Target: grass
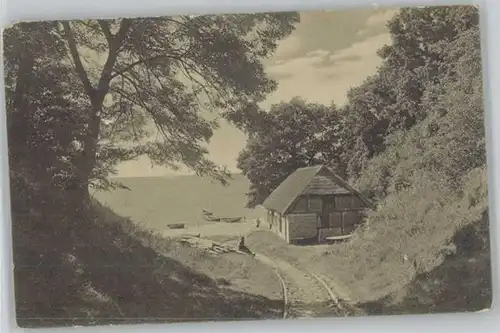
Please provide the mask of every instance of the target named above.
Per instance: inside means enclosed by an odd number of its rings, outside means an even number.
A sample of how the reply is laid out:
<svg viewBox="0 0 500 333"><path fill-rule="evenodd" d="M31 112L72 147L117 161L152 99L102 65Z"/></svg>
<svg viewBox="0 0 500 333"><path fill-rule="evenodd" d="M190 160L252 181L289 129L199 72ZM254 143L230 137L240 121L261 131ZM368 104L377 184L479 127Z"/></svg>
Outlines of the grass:
<svg viewBox="0 0 500 333"><path fill-rule="evenodd" d="M329 249L330 249L330 245L300 246L286 244L283 239L271 232L266 230L252 232L246 239L246 243L249 248L258 252L261 252L267 255L285 260L293 264L303 266L301 265L311 265L311 260L316 258Z"/></svg>
<svg viewBox="0 0 500 333"><path fill-rule="evenodd" d="M278 282L273 278L271 269L243 255L212 257L195 249L182 247L172 239L167 239L155 232L138 227L131 221L115 214L109 209L95 202L91 211L79 220L73 220L54 215L52 220L42 220L13 213L16 309L18 326L25 327L117 324L132 323L151 323L184 321L280 318L282 305Z"/></svg>
<svg viewBox="0 0 500 333"><path fill-rule="evenodd" d="M464 245L464 241L457 241L456 236L465 228L483 223L487 225L482 232L471 236L482 241L486 245L482 248L488 248L489 244L483 237L488 233L487 224L487 211L488 207L486 169L472 171L462 194L457 196L424 179L415 186L388 197L377 211L370 214L367 225L356 233L350 242L336 246L331 250L329 258L324 258L320 262L325 271L337 271L337 276L345 283L359 301L373 301L389 295L398 293L418 277L426 274L442 264L448 259L447 263L454 258L461 260L467 252L461 250ZM472 254L477 256L485 251Z"/></svg>
<svg viewBox="0 0 500 333"><path fill-rule="evenodd" d="M418 273L410 283L398 291L376 300L360 303L360 307L373 314L413 314L422 313L478 311L490 307L492 298L491 289L491 268L487 229L488 217L485 213L483 217L479 222L467 226L458 231L453 238L453 242L457 244L457 252L446 257L443 262L429 271ZM482 235L486 241L480 239L477 235Z"/></svg>

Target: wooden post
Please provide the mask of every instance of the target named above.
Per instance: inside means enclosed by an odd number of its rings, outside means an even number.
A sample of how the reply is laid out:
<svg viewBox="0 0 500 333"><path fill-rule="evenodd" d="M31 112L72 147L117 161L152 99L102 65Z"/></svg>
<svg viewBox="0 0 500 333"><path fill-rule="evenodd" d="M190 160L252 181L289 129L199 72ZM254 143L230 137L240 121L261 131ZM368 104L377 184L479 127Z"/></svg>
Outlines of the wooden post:
<svg viewBox="0 0 500 333"><path fill-rule="evenodd" d="M317 240L318 244L321 243L320 235L321 221L321 216L320 214L316 214L317 218Z"/></svg>
<svg viewBox="0 0 500 333"><path fill-rule="evenodd" d="M341 215L341 234L344 235L345 235L345 216L346 212L342 212Z"/></svg>

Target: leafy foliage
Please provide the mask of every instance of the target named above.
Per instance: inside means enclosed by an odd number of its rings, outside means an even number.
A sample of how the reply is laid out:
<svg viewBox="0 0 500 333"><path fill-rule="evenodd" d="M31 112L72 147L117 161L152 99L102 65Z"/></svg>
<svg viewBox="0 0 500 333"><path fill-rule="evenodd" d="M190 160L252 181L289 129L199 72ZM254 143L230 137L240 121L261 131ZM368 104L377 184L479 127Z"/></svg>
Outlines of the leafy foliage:
<svg viewBox="0 0 500 333"><path fill-rule="evenodd" d="M47 175L50 179L53 174L64 173L62 184L79 192L86 192L87 187L109 188L115 185L106 178L114 172L117 164L146 154L154 163L176 169L184 165L202 175L210 175L224 183L229 174L208 158L206 146L218 124L218 118L224 117L243 130L250 126L255 104L276 88L276 83L265 74L261 61L273 53L279 40L290 34L299 18L297 13L235 15L80 21L19 24L8 30L5 36L7 91L10 125L10 140L16 148L10 149L18 156L44 154L48 147L55 157L44 156L40 170L50 170ZM29 127L34 127L31 135L20 135ZM47 147L29 145L41 141L46 142ZM17 145L16 136L25 143ZM23 98L20 91L30 92ZM27 167L35 163L26 161ZM38 112L33 117L30 112Z"/></svg>
<svg viewBox="0 0 500 333"><path fill-rule="evenodd" d="M462 33L444 48L444 60L439 71L443 73L439 82L429 86L424 92L419 108L426 111L427 117L407 131L397 131L385 138L386 150L371 160L370 164L360 176L357 182L361 189L372 191L375 196L380 198L412 185L414 181L409 180L416 171L421 170L437 173L440 179L455 190L460 189L462 177L471 170L486 164L481 55L479 30L477 26Z"/></svg>
<svg viewBox="0 0 500 333"><path fill-rule="evenodd" d="M289 102L272 105L268 112L261 112L261 124L253 131L246 147L240 154L238 160L238 168L242 170L251 183L248 206L254 207L262 202L284 179L298 168L310 165L335 163L335 167L342 167L342 163L337 157L341 147L341 143L339 139L340 123L335 108L307 102L296 97Z"/></svg>
<svg viewBox="0 0 500 333"><path fill-rule="evenodd" d="M349 126L347 130L347 150L344 156L349 163L348 174L355 179L368 164L368 160L384 151L387 146L386 138L397 132L406 131L429 116L429 103L451 78L456 59L452 59L449 54L462 33L469 33L470 29L478 29L478 17L477 8L470 6L432 6L420 8L404 8L390 20L387 26L391 35L392 43L381 48L378 52L384 61L377 72L366 80L358 87L352 88L348 95L348 102L343 113ZM471 49L478 51L476 42ZM455 47L455 52L460 52L459 47Z"/></svg>
<svg viewBox="0 0 500 333"><path fill-rule="evenodd" d="M14 209L27 210L35 210L45 203L56 199L52 196L47 196L47 188L64 188L75 173L73 160L78 152L72 144L84 136L85 117L77 110L87 108L86 104L78 90L73 90L72 86L76 84L70 68L62 65L58 60L64 56L64 45L60 43L59 36L54 33L55 23L23 23L5 31L4 40L6 101L11 183ZM48 43L39 43L40 39Z"/></svg>
<svg viewBox="0 0 500 333"><path fill-rule="evenodd" d="M83 143L89 160L87 169L93 169L98 152L103 146L95 147L95 140L99 139L102 132L106 132L105 157L112 151L121 153L117 161L141 155L147 155L153 163L177 169L180 163L201 174L210 174L223 182L228 175L225 170L221 169L206 157L206 145L218 124L216 119L209 120L208 114L216 112L244 130L250 115L238 113L240 109L259 101L276 88L276 83L265 75L261 60L269 56L276 48L276 42L290 34L299 15L292 13L272 14L257 14L190 17L186 16L149 19L127 19L107 21L62 22L64 32L80 82L81 89L86 92L92 106L87 141ZM94 56L106 59L101 73L93 73L83 67L81 48L88 49ZM155 126L156 137L152 139L144 127L149 124ZM126 138L129 144L126 148L120 144Z"/></svg>

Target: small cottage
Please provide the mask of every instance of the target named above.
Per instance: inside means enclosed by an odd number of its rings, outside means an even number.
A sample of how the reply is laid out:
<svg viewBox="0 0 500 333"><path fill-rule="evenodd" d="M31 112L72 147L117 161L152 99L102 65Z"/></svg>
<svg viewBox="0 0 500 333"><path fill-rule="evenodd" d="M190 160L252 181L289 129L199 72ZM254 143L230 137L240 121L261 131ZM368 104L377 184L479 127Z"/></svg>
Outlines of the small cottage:
<svg viewBox="0 0 500 333"><path fill-rule="evenodd" d="M363 211L368 208L373 208L373 205L356 190L329 168L322 165L310 167L299 168L282 182L269 196L262 205L266 209L269 228L280 236L288 243L294 244L305 243L322 243L329 240L349 237L363 219Z"/></svg>

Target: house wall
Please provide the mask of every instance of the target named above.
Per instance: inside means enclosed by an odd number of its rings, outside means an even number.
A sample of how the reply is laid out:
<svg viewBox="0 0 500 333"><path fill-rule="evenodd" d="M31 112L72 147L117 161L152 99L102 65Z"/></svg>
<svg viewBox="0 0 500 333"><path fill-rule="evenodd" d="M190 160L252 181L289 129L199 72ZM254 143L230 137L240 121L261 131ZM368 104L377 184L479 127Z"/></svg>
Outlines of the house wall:
<svg viewBox="0 0 500 333"><path fill-rule="evenodd" d="M363 217L364 203L354 194L345 194L317 195L311 194L298 197L291 208L287 220L288 231L284 235L287 242L293 242L294 240L318 237L318 242L323 242L325 237L351 234L361 222Z"/></svg>
<svg viewBox="0 0 500 333"><path fill-rule="evenodd" d="M287 216L288 226L288 242L294 242L292 240L313 238L317 237L318 229L317 215L315 213L309 214L291 214Z"/></svg>
<svg viewBox="0 0 500 333"><path fill-rule="evenodd" d="M323 170L312 179L299 197L291 205L285 216L272 212L270 213L269 224L270 229L289 243L293 243L294 240L316 238L319 242L324 241L324 237L345 235L352 233L362 220L363 216L363 212L366 207L365 203L355 194L350 192L345 188L338 184L337 181L331 178L331 174L327 171Z"/></svg>
<svg viewBox="0 0 500 333"><path fill-rule="evenodd" d="M286 237L285 239L287 243L291 243L290 232L290 225L289 221L288 216L285 217L286 221Z"/></svg>
<svg viewBox="0 0 500 333"><path fill-rule="evenodd" d="M322 196L316 195L307 195L298 197L292 205L288 213L289 214L320 214L323 210L323 200Z"/></svg>
<svg viewBox="0 0 500 333"><path fill-rule="evenodd" d="M323 226L323 229L329 229L329 236L336 236L349 234L353 232L357 226L361 223L363 218L364 204L356 195L342 195L338 196L332 197L328 208L329 216L328 226Z"/></svg>
<svg viewBox="0 0 500 333"><path fill-rule="evenodd" d="M279 213L268 210L267 213L267 220L269 228L275 233L282 238L286 240L287 236L286 218L284 217L280 214Z"/></svg>

